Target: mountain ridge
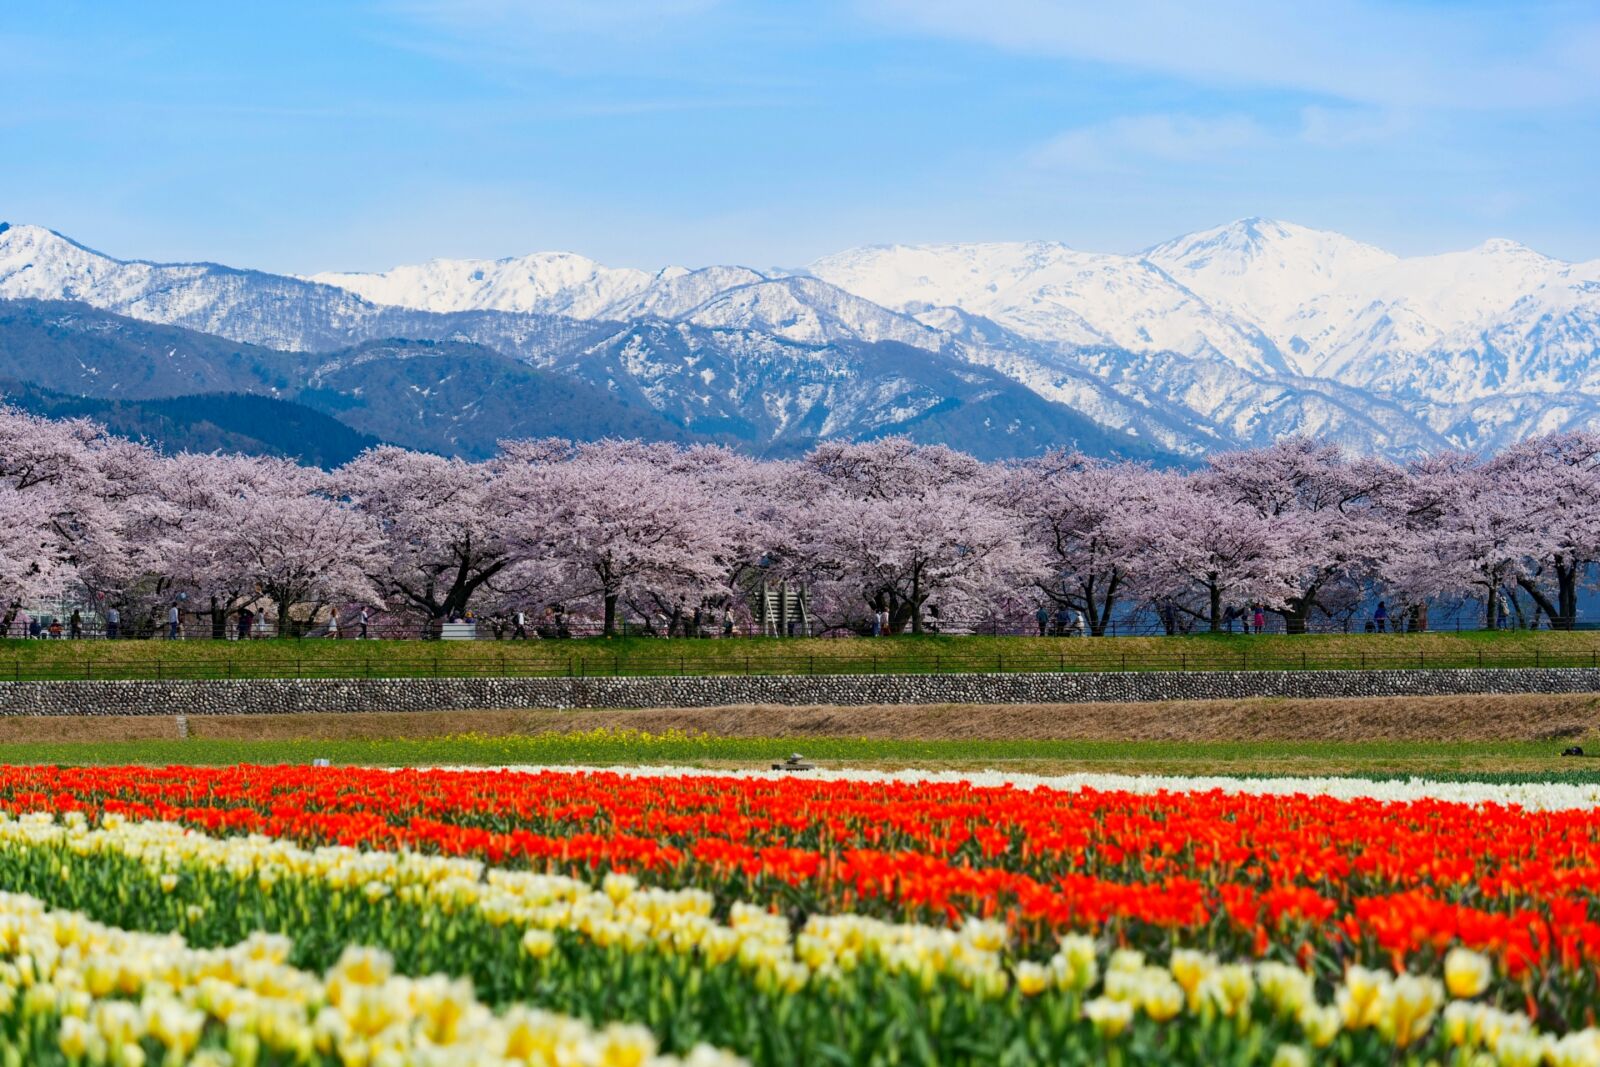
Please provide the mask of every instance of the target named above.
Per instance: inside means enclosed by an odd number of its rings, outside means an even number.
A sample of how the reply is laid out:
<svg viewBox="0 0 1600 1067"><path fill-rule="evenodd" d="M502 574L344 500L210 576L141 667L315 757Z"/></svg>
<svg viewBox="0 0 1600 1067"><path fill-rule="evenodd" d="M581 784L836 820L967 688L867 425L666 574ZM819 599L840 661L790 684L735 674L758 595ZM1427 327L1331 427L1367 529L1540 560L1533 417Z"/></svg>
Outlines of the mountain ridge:
<svg viewBox="0 0 1600 1067"><path fill-rule="evenodd" d="M629 392L659 412L735 407L743 424L768 426L772 445L787 431L759 408L789 409L820 387L807 368L825 348L833 373L874 375L870 345L897 344L995 372L1147 448L1193 456L1220 448L1251 446L1286 432L1319 432L1358 448L1404 456L1428 441L1461 448L1498 448L1514 433L1592 423L1600 403L1600 262L1563 263L1503 238L1437 256L1403 257L1339 234L1264 218L1249 218L1172 239L1131 254L1084 252L1053 241L868 246L837 253L791 271L736 266L611 268L574 253L541 253L498 260L443 260L371 274L327 273L301 278L213 265L116 260L42 227L0 228L0 298L76 299L114 312L283 350L328 351L383 338L472 342L546 369L584 376L582 353L600 353L614 337L634 347L599 386ZM702 329L727 371L777 391L765 399L722 379L714 385L671 370L686 357L671 325ZM865 409L880 401L846 390L863 410L834 416L833 423L863 427L885 420Z"/></svg>

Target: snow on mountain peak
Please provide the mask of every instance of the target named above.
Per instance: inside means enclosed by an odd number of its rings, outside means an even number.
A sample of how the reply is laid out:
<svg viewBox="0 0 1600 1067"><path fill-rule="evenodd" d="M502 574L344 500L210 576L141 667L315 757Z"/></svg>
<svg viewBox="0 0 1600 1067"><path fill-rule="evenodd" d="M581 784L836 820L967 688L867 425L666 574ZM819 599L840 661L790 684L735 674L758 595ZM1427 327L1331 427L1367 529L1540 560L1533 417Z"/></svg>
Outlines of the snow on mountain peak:
<svg viewBox="0 0 1600 1067"><path fill-rule="evenodd" d="M860 247L818 260L809 267L812 274L884 306L910 312L949 305L988 318L1030 339L1065 345L1114 345L1136 351L1162 349L1205 358L1221 358L1249 370L1283 370L1277 351L1253 327L1211 307L1156 266L1138 257L1078 251L1055 242Z"/></svg>
<svg viewBox="0 0 1600 1067"><path fill-rule="evenodd" d="M803 271L668 267L655 272L607 267L576 253L548 252L497 260L438 260L374 274L325 272L306 279L198 265L114 260L40 226L0 223L0 297L80 301L121 314L281 348L328 351L358 337L428 336L451 329L535 361L569 343L590 344L597 331L570 320L645 324L656 331L659 358L679 344L791 353L836 346L835 359L861 359L859 343L894 342L954 355L1005 373L1041 394L1179 451L1204 450L1207 441L1259 442L1264 434L1316 431L1403 448L1445 441L1476 448L1529 428L1600 418L1600 260L1574 264L1548 258L1514 241L1496 238L1464 251L1403 258L1339 234L1254 216L1174 239L1133 255L1086 252L1052 241L865 246L822 258ZM465 322L430 319L414 312L486 312ZM537 324L493 312L534 312L559 317Z"/></svg>
<svg viewBox="0 0 1600 1067"><path fill-rule="evenodd" d="M608 268L586 257L569 252L544 252L497 260L442 259L376 273L326 272L311 276L311 281L338 286L375 303L439 312L486 309L561 314L582 318L593 317L600 309L645 289L656 277L648 272L625 268Z"/></svg>

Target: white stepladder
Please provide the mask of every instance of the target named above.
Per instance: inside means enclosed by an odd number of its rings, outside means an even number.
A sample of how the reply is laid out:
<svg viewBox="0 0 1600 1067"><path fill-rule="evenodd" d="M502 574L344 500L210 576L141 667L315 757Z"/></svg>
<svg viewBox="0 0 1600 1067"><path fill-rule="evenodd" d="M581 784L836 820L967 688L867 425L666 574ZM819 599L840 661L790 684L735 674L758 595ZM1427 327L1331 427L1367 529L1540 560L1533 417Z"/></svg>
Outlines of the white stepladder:
<svg viewBox="0 0 1600 1067"><path fill-rule="evenodd" d="M809 637L811 631L806 592L802 585L791 590L787 580L780 581L774 589L763 579L758 590L758 621L763 635L775 637L792 636Z"/></svg>

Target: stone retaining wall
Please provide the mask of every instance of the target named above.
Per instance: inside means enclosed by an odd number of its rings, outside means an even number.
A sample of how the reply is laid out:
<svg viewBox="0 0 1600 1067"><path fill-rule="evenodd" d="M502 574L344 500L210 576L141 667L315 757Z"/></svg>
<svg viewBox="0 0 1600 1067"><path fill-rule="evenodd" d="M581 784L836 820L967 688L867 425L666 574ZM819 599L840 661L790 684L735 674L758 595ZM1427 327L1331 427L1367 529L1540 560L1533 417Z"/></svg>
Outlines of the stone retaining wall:
<svg viewBox="0 0 1600 1067"><path fill-rule="evenodd" d="M983 674L556 678L0 682L0 715L150 715L478 709L708 707L745 704L836 705L968 703L1070 703L1204 699L1407 696L1482 693L1555 693L1600 692L1600 670L1585 668L1533 668L1529 669L1048 673Z"/></svg>

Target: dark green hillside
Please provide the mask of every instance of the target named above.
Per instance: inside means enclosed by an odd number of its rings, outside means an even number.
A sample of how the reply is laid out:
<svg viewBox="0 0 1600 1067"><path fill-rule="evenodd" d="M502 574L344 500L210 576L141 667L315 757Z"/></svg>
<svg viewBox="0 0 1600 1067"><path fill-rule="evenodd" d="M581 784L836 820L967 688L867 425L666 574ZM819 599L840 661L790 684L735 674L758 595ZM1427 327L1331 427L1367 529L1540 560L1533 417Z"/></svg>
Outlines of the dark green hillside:
<svg viewBox="0 0 1600 1067"><path fill-rule="evenodd" d="M354 430L334 418L303 405L264 396L233 393L204 394L149 400L111 400L54 393L30 384L0 379L0 397L30 412L55 418L88 417L104 424L114 433L147 443L166 452L189 451L202 452L223 451L286 457L325 468L342 464L380 441Z"/></svg>

